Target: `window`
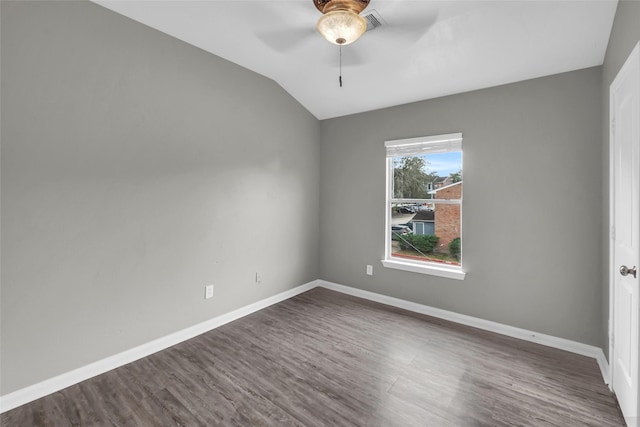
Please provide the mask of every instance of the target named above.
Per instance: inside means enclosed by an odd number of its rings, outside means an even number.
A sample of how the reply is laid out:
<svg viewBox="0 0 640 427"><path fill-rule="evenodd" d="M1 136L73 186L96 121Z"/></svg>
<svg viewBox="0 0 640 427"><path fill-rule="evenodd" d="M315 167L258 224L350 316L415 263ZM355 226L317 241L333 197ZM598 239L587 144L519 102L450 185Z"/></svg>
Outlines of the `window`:
<svg viewBox="0 0 640 427"><path fill-rule="evenodd" d="M462 165L462 133L389 141L385 142L387 157L387 185L385 257L382 263L386 267L458 279L464 279L465 274L462 268L461 237L461 217L463 184Z"/></svg>

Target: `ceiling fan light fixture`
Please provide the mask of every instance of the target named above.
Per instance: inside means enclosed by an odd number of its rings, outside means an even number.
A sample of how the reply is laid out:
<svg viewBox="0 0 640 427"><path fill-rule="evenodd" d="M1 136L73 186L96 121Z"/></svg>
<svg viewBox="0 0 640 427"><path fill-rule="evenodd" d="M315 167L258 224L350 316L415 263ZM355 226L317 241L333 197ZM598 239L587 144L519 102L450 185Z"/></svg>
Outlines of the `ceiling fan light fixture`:
<svg viewBox="0 0 640 427"><path fill-rule="evenodd" d="M366 31L367 25L364 18L352 11L346 10L334 10L323 15L317 22L317 30L331 43L338 45L347 45L354 42Z"/></svg>

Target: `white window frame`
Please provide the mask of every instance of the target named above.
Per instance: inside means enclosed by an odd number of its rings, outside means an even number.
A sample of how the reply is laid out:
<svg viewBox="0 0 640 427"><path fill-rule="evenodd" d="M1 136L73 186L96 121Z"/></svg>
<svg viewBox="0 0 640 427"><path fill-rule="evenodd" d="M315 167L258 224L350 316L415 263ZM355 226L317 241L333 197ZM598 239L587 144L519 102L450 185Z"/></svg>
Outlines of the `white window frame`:
<svg viewBox="0 0 640 427"><path fill-rule="evenodd" d="M385 258L381 261L384 267L418 273L460 280L464 280L466 273L461 266L441 264L435 262L406 260L392 257L391 250L392 233L391 228L391 206L393 198L393 181L394 174L393 157L418 154L437 153L462 150L462 133L448 134L396 140L385 141L386 157L386 186L385 209ZM438 204L461 204L461 218L462 220L462 201L452 201L440 200ZM422 199L400 199L404 202L410 203L422 201Z"/></svg>

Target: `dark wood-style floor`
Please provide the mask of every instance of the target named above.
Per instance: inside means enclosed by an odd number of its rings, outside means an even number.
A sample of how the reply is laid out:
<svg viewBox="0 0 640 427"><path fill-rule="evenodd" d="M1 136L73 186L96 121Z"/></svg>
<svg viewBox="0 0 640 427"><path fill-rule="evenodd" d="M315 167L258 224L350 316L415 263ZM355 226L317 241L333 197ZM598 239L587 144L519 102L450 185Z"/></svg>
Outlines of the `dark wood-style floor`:
<svg viewBox="0 0 640 427"><path fill-rule="evenodd" d="M291 426L623 426L624 422L613 395L603 383L596 360L386 306L318 288L148 357L76 385L1 415L2 426Z"/></svg>

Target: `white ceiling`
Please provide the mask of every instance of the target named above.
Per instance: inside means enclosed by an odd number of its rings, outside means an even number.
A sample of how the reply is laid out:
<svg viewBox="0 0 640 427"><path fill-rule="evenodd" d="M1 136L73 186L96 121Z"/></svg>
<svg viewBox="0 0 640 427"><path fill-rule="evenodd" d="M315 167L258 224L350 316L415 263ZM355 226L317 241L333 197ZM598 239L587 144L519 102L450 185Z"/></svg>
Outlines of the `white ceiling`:
<svg viewBox="0 0 640 427"><path fill-rule="evenodd" d="M101 5L212 53L273 79L319 119L330 118L584 68L602 65L618 0L564 0L438 1L372 0L363 15L375 8L384 21L384 25L364 34L362 38L351 45L343 47L343 87L339 87L339 48L327 42L314 29L320 14L310 0L211 1L93 0Z"/></svg>

